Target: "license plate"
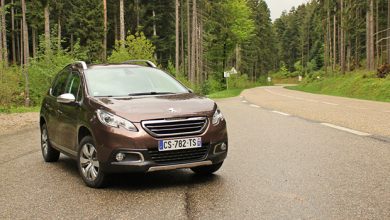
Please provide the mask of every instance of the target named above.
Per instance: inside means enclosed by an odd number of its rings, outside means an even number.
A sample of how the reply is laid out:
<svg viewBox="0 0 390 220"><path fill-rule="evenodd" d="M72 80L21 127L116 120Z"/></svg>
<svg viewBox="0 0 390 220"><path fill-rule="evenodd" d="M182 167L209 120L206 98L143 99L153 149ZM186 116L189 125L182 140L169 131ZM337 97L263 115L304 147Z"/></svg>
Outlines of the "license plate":
<svg viewBox="0 0 390 220"><path fill-rule="evenodd" d="M159 151L171 151L176 150L189 149L198 148L202 147L202 142L200 137L195 137L197 138L187 138L179 139L163 140L159 140Z"/></svg>

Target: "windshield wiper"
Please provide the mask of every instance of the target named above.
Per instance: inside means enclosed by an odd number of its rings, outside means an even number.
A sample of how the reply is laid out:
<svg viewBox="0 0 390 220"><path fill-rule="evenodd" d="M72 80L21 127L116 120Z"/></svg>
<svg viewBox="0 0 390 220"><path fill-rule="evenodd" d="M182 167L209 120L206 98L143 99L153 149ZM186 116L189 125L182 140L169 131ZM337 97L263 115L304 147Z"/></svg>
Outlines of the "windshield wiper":
<svg viewBox="0 0 390 220"><path fill-rule="evenodd" d="M167 92L144 92L142 93L131 93L127 95L130 96L139 96L154 95L160 95L171 94L175 94L177 93Z"/></svg>

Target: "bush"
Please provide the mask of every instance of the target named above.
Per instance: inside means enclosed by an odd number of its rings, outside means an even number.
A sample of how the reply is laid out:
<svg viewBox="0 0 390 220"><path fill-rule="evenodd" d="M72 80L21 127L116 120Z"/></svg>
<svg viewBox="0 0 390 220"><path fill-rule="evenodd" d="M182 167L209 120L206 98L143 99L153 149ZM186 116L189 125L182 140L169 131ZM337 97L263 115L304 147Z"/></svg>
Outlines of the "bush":
<svg viewBox="0 0 390 220"><path fill-rule="evenodd" d="M0 65L0 69L1 67L0 76L0 104L1 108L9 108L16 105L22 105L24 102L24 87L23 83L24 81L24 77L21 73L21 69L17 67L4 67L1 62Z"/></svg>
<svg viewBox="0 0 390 220"><path fill-rule="evenodd" d="M39 105L41 102L55 75L67 65L75 61L68 53L61 52L53 55L49 57L44 57L44 56L32 59L28 70L29 72L30 95L31 105Z"/></svg>
<svg viewBox="0 0 390 220"><path fill-rule="evenodd" d="M125 42L117 41L114 50L112 54L108 59L108 63L119 63L123 62L127 60L132 60L136 59L149 60L155 62L154 55L155 51L155 47L150 40L148 40L142 32L136 32L135 35L131 35L131 34L127 36Z"/></svg>

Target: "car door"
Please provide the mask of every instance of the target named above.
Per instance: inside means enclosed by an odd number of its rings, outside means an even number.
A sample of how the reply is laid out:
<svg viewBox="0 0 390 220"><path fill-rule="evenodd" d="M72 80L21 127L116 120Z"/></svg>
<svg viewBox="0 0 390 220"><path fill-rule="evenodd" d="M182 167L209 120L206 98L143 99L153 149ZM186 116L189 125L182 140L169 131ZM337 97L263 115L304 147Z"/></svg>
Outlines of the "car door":
<svg viewBox="0 0 390 220"><path fill-rule="evenodd" d="M69 76L70 67L66 67L58 74L49 93L50 94L46 97L45 106L44 106L47 111L46 118L47 125L48 129L48 133L51 141L52 142L56 145L60 144L59 143L59 138L58 134L59 130L58 123L59 125L59 106L57 102L57 97L62 94L65 90Z"/></svg>
<svg viewBox="0 0 390 220"><path fill-rule="evenodd" d="M74 95L77 102L68 104L58 103L60 112L59 115L59 124L60 130L59 134L60 138L60 145L64 147L68 150L70 154L76 155L78 143L77 142L77 130L79 122L79 114L81 110L80 105L82 100L81 83L81 79L77 71L72 71L65 89L64 94L69 93Z"/></svg>

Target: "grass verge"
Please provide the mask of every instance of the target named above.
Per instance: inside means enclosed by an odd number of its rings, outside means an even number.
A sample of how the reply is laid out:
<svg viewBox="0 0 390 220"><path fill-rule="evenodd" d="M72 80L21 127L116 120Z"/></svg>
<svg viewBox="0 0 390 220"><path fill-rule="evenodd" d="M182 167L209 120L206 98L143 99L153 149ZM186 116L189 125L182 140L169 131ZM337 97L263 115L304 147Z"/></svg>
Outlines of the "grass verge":
<svg viewBox="0 0 390 220"><path fill-rule="evenodd" d="M390 102L390 78L385 79L381 79L375 78L371 74L363 72L355 72L343 76L331 77L324 77L320 79L309 79L297 86L285 87L289 89L296 90L313 93L354 98L369 100L386 102Z"/></svg>
<svg viewBox="0 0 390 220"><path fill-rule="evenodd" d="M228 89L230 90L225 90L214 93L207 95L207 97L213 99L217 99L233 97L240 95L241 93L244 89Z"/></svg>
<svg viewBox="0 0 390 220"><path fill-rule="evenodd" d="M40 110L40 106L28 107L6 107L0 106L0 113L8 113L6 114L14 113L18 113L35 112L39 112Z"/></svg>

